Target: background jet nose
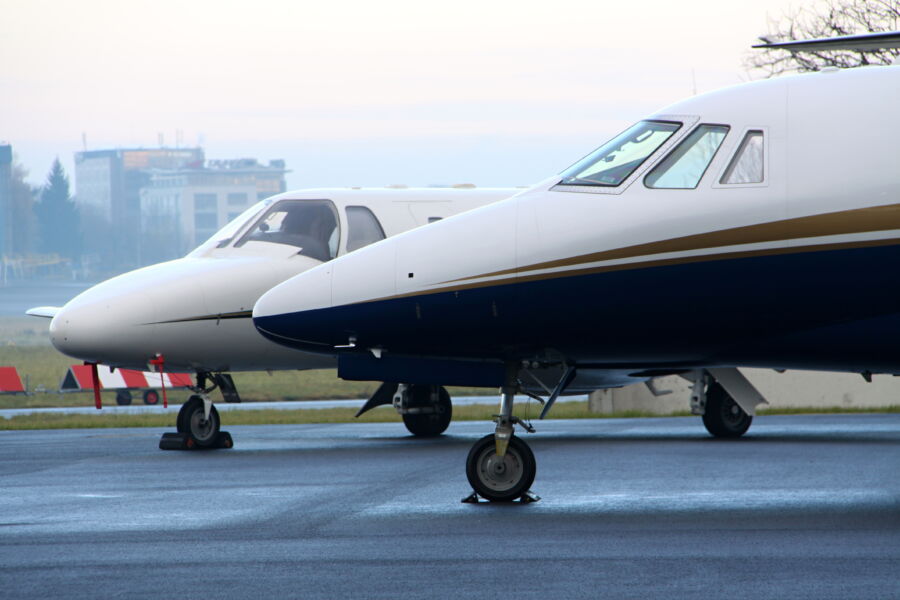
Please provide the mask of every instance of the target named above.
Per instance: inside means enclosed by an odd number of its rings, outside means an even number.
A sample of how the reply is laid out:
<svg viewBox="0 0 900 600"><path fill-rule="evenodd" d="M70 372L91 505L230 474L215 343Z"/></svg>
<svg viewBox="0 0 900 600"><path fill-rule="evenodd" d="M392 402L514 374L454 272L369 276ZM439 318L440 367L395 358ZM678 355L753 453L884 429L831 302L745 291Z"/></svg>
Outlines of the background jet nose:
<svg viewBox="0 0 900 600"><path fill-rule="evenodd" d="M62 308L52 319L49 326L49 333L51 342L57 350L65 354L70 354L67 352L68 344L68 322L65 308Z"/></svg>
<svg viewBox="0 0 900 600"><path fill-rule="evenodd" d="M51 342L59 352L80 360L108 364L144 364L151 354L147 347L153 338L154 327L148 323L152 316L133 295L123 294L112 297L103 288L98 291L93 288L84 292L61 308L51 321L49 330Z"/></svg>
<svg viewBox="0 0 900 600"><path fill-rule="evenodd" d="M71 307L67 305L62 308L51 321L49 329L50 339L54 347L63 354L87 361L98 361L100 352L104 349L104 334L102 325L97 322L97 318L90 315L91 311L85 307Z"/></svg>

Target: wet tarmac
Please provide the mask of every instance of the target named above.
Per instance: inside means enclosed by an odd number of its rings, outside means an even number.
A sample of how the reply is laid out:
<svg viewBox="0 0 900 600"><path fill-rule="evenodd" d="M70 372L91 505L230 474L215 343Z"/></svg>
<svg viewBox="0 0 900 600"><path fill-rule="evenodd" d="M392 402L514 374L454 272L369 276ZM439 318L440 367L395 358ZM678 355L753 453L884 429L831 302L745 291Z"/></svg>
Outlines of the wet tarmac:
<svg viewBox="0 0 900 600"><path fill-rule="evenodd" d="M232 427L235 449L203 452L163 452L156 448L161 429L0 432L0 596L12 598L284 598L900 598L900 415L760 416L744 440L712 440L695 418L588 420L539 422L539 434L525 436L537 455L538 473L533 490L543 499L531 505L461 504L468 491L463 464L471 443L491 430L487 423L453 422L447 435L431 440L411 439L398 424L313 425Z"/></svg>

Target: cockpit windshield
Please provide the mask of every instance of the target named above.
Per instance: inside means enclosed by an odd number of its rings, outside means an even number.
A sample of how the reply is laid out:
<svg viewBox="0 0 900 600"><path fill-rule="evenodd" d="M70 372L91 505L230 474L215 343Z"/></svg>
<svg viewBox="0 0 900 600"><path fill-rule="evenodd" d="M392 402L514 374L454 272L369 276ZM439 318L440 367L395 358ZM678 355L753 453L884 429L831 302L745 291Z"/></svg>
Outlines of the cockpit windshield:
<svg viewBox="0 0 900 600"><path fill-rule="evenodd" d="M270 207L234 246L238 248L249 242L262 242L291 245L298 248L298 253L324 262L333 259L337 253L340 234L336 209L329 200L284 200Z"/></svg>
<svg viewBox="0 0 900 600"><path fill-rule="evenodd" d="M244 227L247 223L255 218L268 206L274 201L270 198L256 203L232 220L189 254L189 256L194 255L200 255L205 253L209 250L216 247L220 248L228 245L233 239Z"/></svg>
<svg viewBox="0 0 900 600"><path fill-rule="evenodd" d="M662 121L641 121L563 172L560 185L598 186L614 187L621 184L652 154L681 127L681 123Z"/></svg>

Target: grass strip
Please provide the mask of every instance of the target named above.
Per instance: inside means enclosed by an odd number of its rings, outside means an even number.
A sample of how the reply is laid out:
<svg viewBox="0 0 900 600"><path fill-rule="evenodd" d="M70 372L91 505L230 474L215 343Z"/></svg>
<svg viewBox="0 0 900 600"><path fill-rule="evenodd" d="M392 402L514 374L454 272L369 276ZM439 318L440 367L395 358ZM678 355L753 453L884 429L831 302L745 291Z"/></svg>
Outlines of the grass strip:
<svg viewBox="0 0 900 600"><path fill-rule="evenodd" d="M17 416L10 419L0 419L0 430L74 429L91 428L175 427L176 414L116 414L99 412L95 414L76 414L42 413ZM380 407L357 419L353 417L357 409L346 408L279 410L274 409L229 411L220 413L224 428L235 425L307 424L367 422L401 422L401 417L390 407ZM637 411L604 414L589 412L587 402L567 402L556 405L548 418L553 419L572 419L593 418L598 419L655 417L666 416L691 416L687 411L663 415ZM771 409L760 411L761 415L886 413L900 413L900 405L879 408L797 408ZM496 407L488 405L454 406L453 421L489 421L496 412ZM538 413L536 408L530 407L527 414L524 410L516 413L521 417L535 419Z"/></svg>

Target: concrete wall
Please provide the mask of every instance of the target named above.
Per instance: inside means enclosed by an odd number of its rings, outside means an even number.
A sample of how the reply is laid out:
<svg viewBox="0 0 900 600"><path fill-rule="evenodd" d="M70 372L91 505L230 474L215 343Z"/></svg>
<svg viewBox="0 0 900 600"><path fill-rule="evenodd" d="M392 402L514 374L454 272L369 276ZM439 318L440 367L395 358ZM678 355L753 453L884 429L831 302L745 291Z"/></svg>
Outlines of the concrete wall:
<svg viewBox="0 0 900 600"><path fill-rule="evenodd" d="M800 407L824 408L829 407L865 408L900 405L900 377L874 375L872 383L867 383L859 374L840 374L803 371L789 371L782 373L764 369L740 369L769 402L771 408ZM589 402L591 411L605 414L627 411L639 411L657 414L669 414L679 411L688 411L690 402L690 384L678 376L655 378L654 385L659 390L673 390L671 394L655 398L643 383L621 388L597 391L591 394Z"/></svg>

